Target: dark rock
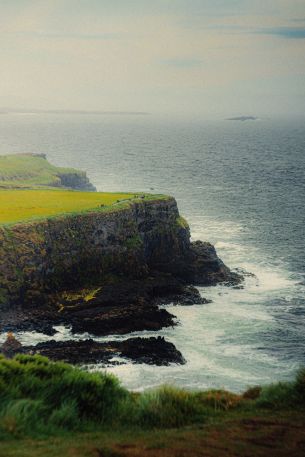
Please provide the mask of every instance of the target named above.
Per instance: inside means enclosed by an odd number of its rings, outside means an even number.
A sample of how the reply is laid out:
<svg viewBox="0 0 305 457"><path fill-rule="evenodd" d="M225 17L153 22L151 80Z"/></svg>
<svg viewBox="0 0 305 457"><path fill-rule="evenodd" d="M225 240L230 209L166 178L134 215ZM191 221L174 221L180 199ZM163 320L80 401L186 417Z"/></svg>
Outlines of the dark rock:
<svg viewBox="0 0 305 457"><path fill-rule="evenodd" d="M176 291L156 298L154 302L159 305L171 304L175 306L179 305L180 306L190 306L196 304L206 304L212 301L201 296L199 291L194 286L188 285L180 284L180 287Z"/></svg>
<svg viewBox="0 0 305 457"><path fill-rule="evenodd" d="M144 363L158 365L168 365L171 363L182 364L186 362L180 353L173 344L160 337L152 337L150 338L131 338L124 341L110 341L106 343L99 343L91 339L83 341L67 341L57 342L53 340L48 342L40 343L33 347L24 347L22 352L30 354L39 354L47 357L55 361L63 361L74 364L78 364L103 363L109 365L113 357L118 356L130 359L137 363Z"/></svg>
<svg viewBox="0 0 305 457"><path fill-rule="evenodd" d="M22 350L22 346L21 344L15 337L12 332L8 332L6 341L3 344L1 348L1 352L8 358L12 358L13 357Z"/></svg>
<svg viewBox="0 0 305 457"><path fill-rule="evenodd" d="M70 300L59 294L52 298L53 304L23 308L15 308L1 314L0 323L2 329L9 331L37 331L51 336L55 334L54 326L63 325L71 328L73 333L80 333L87 332L93 335L100 336L115 334L125 334L135 331L149 330L156 331L162 328L176 325L175 317L163 308L158 307L165 304L184 305L201 304L209 302L200 296L199 292L195 287L187 285L167 273L161 273L155 272L156 275L141 279L117 278L111 277L109 281L103 281L90 301L79 298Z"/></svg>
<svg viewBox="0 0 305 457"><path fill-rule="evenodd" d="M179 274L186 282L196 284L196 285L207 286L215 285L219 283L225 283L228 285L234 285L238 284L243 280L242 276L231 271L222 261L218 256L214 247L214 246L207 242L197 241L191 243L190 249L184 259L184 262L181 266Z"/></svg>
<svg viewBox="0 0 305 457"><path fill-rule="evenodd" d="M88 310L82 310L73 314L69 314L63 322L64 324L72 326L72 333L79 333L86 332L98 336L116 334L125 334L134 331L141 331L145 330L156 331L164 327L175 326L174 316L169 313L164 309L160 309L156 306L127 305L129 306L124 306L105 308L96 308Z"/></svg>
<svg viewBox="0 0 305 457"><path fill-rule="evenodd" d="M163 337L151 338L131 338L121 343L120 348L122 357L127 357L138 363L144 363L158 365L168 365L169 363L184 364L185 361L181 353L175 347L172 343L166 341Z"/></svg>
<svg viewBox="0 0 305 457"><path fill-rule="evenodd" d="M63 187L69 188L77 190L88 191L96 191L96 189L89 180L85 173L80 172L78 171L74 173L72 171L68 173L58 173L58 177L60 178L60 185Z"/></svg>

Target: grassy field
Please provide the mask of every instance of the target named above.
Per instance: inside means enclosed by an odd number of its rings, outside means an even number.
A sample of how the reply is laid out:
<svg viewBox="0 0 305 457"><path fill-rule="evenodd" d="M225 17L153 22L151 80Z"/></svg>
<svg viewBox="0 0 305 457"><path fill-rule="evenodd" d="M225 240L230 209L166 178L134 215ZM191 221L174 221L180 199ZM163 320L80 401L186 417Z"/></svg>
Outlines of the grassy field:
<svg viewBox="0 0 305 457"><path fill-rule="evenodd" d="M51 186L60 186L61 182L59 175L72 173L82 176L84 172L73 169L56 167L49 163L43 155L21 154L14 155L10 155L0 156L0 188L27 188Z"/></svg>
<svg viewBox="0 0 305 457"><path fill-rule="evenodd" d="M61 214L72 213L77 213L93 209L97 210L101 209L101 205L109 206L122 201L131 199L136 197L136 194L116 193L104 193L61 190L0 190L0 224L9 224L41 218L49 217Z"/></svg>
<svg viewBox="0 0 305 457"><path fill-rule="evenodd" d="M117 208L126 206L128 200L139 197L140 196L132 193L102 193L92 192L82 190L78 191L70 190L63 186L61 179L62 175L78 176L87 180L85 173L75 169L55 167L48 162L43 154L0 155L0 224L11 224L56 216L59 215L75 213L76 214L91 210L97 210L106 211L115 205ZM140 197L147 199L166 198L163 196L146 195Z"/></svg>

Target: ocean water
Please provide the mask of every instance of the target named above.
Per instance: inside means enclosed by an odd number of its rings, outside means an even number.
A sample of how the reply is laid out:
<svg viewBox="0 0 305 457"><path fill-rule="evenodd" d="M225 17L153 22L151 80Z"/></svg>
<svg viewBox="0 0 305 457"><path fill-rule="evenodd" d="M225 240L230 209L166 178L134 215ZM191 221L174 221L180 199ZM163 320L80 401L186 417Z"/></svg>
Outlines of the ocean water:
<svg viewBox="0 0 305 457"><path fill-rule="evenodd" d="M299 366L305 364L305 120L264 120L251 122L207 121L189 121L162 119L154 116L0 115L0 153L45 152L52 163L61 166L72 166L86 170L91 180L101 191L147 191L170 194L176 196L181 214L189 220L193 239L208 240L215 244L219 255L230 268L240 268L255 275L246 277L244 289L237 289L220 286L200 289L203 296L213 300L211 304L188 307L167 307L177 318L178 326L158 332L142 332L131 335L143 336L162 335L175 344L188 362L183 366L156 367L145 365L124 364L106 369L119 376L123 384L132 389L141 389L167 383L193 388L227 388L238 392L250 385L292 378ZM44 340L45 336L24 333L17 336L24 342ZM55 339L66 339L71 337L67 329L59 328ZM99 365L88 368L100 370ZM78 335L83 339L89 335Z"/></svg>

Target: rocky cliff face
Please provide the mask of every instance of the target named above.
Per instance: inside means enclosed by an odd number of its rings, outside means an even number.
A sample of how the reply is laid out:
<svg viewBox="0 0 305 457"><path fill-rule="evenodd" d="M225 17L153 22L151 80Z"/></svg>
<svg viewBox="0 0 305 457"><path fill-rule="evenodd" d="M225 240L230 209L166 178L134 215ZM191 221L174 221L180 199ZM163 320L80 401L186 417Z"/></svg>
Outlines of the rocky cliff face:
<svg viewBox="0 0 305 457"><path fill-rule="evenodd" d="M56 175L59 179L58 187L60 187L77 190L86 191L96 191L96 189L90 181L85 172L76 171L74 172L70 171L72 172L66 173L60 172Z"/></svg>
<svg viewBox="0 0 305 457"><path fill-rule="evenodd" d="M43 221L16 225L9 228L1 227L0 232L0 302L2 307L8 304L18 303L25 305L46 300L48 295L60 290L71 290L98 283L104 277L110 274L135 278L143 278L153 271L167 272L190 283L205 284L214 284L220 281L232 281L234 277L217 256L213 247L207 243L191 243L189 229L186 223L180 218L176 202L173 198L166 198L149 201L139 201L131 203L129 207L105 213L101 212L60 217Z"/></svg>
<svg viewBox="0 0 305 457"><path fill-rule="evenodd" d="M49 296L59 291L76 289L99 283L106 275L113 275L134 278L144 278L155 271L168 273L188 283L206 284L214 284L220 281L234 281L234 276L217 256L213 247L207 243L191 243L189 229L186 223L179 215L176 202L172 197L147 201L136 201L129 204L126 208L114 209L110 212L97 212L59 217L47 220L0 228L0 307L19 304L25 307L37 303L41 305L49 300Z"/></svg>

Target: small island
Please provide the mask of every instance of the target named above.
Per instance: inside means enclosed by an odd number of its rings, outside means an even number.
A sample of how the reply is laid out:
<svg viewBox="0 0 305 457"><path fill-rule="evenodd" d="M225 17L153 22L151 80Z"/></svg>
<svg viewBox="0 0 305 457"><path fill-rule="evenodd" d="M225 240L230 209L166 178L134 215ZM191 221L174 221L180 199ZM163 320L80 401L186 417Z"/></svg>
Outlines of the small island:
<svg viewBox="0 0 305 457"><path fill-rule="evenodd" d="M231 121L242 121L240 122L249 121L253 121L258 120L258 118L254 116L239 116L235 117L231 117L226 119L226 120Z"/></svg>

